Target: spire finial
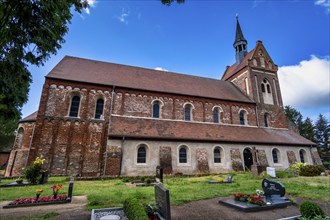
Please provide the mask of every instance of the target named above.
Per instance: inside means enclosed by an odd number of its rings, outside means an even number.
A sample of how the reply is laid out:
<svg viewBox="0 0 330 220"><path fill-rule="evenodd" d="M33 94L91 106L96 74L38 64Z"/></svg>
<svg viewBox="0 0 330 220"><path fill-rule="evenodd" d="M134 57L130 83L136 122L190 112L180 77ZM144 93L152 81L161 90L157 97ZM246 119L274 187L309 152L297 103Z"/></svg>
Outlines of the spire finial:
<svg viewBox="0 0 330 220"><path fill-rule="evenodd" d="M236 13L236 20L238 20L238 13Z"/></svg>

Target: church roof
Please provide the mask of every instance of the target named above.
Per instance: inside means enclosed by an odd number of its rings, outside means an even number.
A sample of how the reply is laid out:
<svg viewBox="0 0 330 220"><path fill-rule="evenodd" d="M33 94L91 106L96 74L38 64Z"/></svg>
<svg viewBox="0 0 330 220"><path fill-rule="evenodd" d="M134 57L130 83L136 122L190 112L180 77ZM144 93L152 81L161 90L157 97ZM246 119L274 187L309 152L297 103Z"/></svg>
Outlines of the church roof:
<svg viewBox="0 0 330 220"><path fill-rule="evenodd" d="M253 54L254 54L255 48L249 52L240 63L238 66L235 62L232 66L228 67L222 77L222 80L226 80L233 76L236 73L248 65L248 60L252 58Z"/></svg>
<svg viewBox="0 0 330 220"><path fill-rule="evenodd" d="M36 120L38 111L35 111L35 112L20 120L19 123L24 122L35 122Z"/></svg>
<svg viewBox="0 0 330 220"><path fill-rule="evenodd" d="M226 81L189 75L156 70L137 67L98 61L80 58L65 56L51 71L46 77L47 78L59 79L66 80L89 83L128 88L143 90L185 95L218 99L251 103L254 103L231 83Z"/></svg>
<svg viewBox="0 0 330 220"><path fill-rule="evenodd" d="M305 145L309 146L315 144L294 132L286 129L262 128L258 127L238 126L219 124L174 121L151 119L132 118L117 116L112 116L111 121L112 125L109 130L109 136L112 137L138 138L151 139L159 139L189 141L224 142L239 143L286 145L291 145L298 146Z"/></svg>

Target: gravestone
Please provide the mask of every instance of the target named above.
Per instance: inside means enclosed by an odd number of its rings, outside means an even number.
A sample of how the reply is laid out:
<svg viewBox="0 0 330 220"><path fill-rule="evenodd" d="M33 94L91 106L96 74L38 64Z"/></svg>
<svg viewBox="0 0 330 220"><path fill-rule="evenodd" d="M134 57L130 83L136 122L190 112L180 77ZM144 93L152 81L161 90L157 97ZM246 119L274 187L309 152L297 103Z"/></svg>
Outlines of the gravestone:
<svg viewBox="0 0 330 220"><path fill-rule="evenodd" d="M157 216L158 218L162 220L171 220L170 202L169 191L160 184L156 184L155 187L155 197L157 212L156 210Z"/></svg>
<svg viewBox="0 0 330 220"><path fill-rule="evenodd" d="M72 199L72 194L73 190L74 180L72 177L69 183L68 194L68 196L67 201L68 199L71 203Z"/></svg>
<svg viewBox="0 0 330 220"><path fill-rule="evenodd" d="M266 171L268 175L270 175L272 177L276 178L276 172L275 168L271 167L267 167Z"/></svg>
<svg viewBox="0 0 330 220"><path fill-rule="evenodd" d="M156 178L157 182L159 182L163 183L163 168L161 166L157 166L156 169Z"/></svg>
<svg viewBox="0 0 330 220"><path fill-rule="evenodd" d="M262 186L264 193L264 194L266 197L270 197L275 195L282 197L285 195L285 188L283 184L279 182L273 181L266 178L262 181Z"/></svg>
<svg viewBox="0 0 330 220"><path fill-rule="evenodd" d="M47 183L48 182L48 178L49 174L48 171L43 171L41 177L41 178L39 183L42 184Z"/></svg>

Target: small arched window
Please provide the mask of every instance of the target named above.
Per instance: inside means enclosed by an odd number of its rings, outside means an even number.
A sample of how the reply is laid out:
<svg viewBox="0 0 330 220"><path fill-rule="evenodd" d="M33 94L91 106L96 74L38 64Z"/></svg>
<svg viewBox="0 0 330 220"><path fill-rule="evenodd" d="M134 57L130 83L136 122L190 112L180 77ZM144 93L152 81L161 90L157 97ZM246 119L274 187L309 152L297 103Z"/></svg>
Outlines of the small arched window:
<svg viewBox="0 0 330 220"><path fill-rule="evenodd" d="M243 110L241 110L239 114L240 125L246 125L247 123L247 115L245 111Z"/></svg>
<svg viewBox="0 0 330 220"><path fill-rule="evenodd" d="M305 151L301 149L299 152L300 158L301 163L305 163L306 161L306 152Z"/></svg>
<svg viewBox="0 0 330 220"><path fill-rule="evenodd" d="M99 98L96 103L95 118L96 119L101 119L103 115L104 101L102 98Z"/></svg>
<svg viewBox="0 0 330 220"><path fill-rule="evenodd" d="M80 102L80 97L78 96L73 96L71 102L70 110L69 115L71 117L78 117L79 108Z"/></svg>
<svg viewBox="0 0 330 220"><path fill-rule="evenodd" d="M269 115L270 114L266 113L264 115L264 121L265 127L268 127L269 125Z"/></svg>
<svg viewBox="0 0 330 220"><path fill-rule="evenodd" d="M219 117L220 119L220 113L219 108L215 108L213 111L213 122L215 123L219 123L220 121Z"/></svg>
<svg viewBox="0 0 330 220"><path fill-rule="evenodd" d="M265 93L266 89L265 90L265 86L262 82L261 87L262 93Z"/></svg>
<svg viewBox="0 0 330 220"><path fill-rule="evenodd" d="M160 102L158 101L154 101L153 104L153 118L160 118Z"/></svg>
<svg viewBox="0 0 330 220"><path fill-rule="evenodd" d="M279 159L279 151L277 149L273 149L272 152L273 161L274 163L278 163L279 162L278 157Z"/></svg>
<svg viewBox="0 0 330 220"><path fill-rule="evenodd" d="M146 163L146 147L143 145L138 147L137 156L137 163Z"/></svg>
<svg viewBox="0 0 330 220"><path fill-rule="evenodd" d="M181 147L179 150L179 163L187 163L187 149L185 147Z"/></svg>
<svg viewBox="0 0 330 220"><path fill-rule="evenodd" d="M271 91L270 84L267 84L267 93L271 93Z"/></svg>
<svg viewBox="0 0 330 220"><path fill-rule="evenodd" d="M186 104L184 108L184 120L187 121L191 121L192 119L192 106L190 104Z"/></svg>
<svg viewBox="0 0 330 220"><path fill-rule="evenodd" d="M214 163L221 163L221 149L218 147L215 148L213 154L214 152Z"/></svg>

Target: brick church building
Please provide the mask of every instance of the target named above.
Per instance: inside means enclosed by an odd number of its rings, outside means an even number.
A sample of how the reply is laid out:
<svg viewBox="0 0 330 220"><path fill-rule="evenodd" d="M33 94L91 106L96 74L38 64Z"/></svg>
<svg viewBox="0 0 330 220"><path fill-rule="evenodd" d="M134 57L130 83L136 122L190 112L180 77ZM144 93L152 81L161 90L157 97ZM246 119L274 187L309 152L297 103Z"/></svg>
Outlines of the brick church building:
<svg viewBox="0 0 330 220"><path fill-rule="evenodd" d="M256 149L256 159L258 164L264 167L271 166L277 169L285 169L295 162L318 163L320 160L314 144L288 128L283 106L282 97L277 73L278 67L267 52L261 41L257 41L255 47L249 52L240 25L237 19L236 35L234 45L236 56L236 63L227 68L221 79L213 79L111 63L66 56L54 67L46 77L42 92L38 111L20 121L14 146L10 156L5 176L13 176L21 174L23 168L28 165L38 156L46 159L44 166L52 175L105 176L111 175L116 176L153 175L157 165L161 165L167 174L181 173L186 174L227 172L231 170L247 170L251 168L252 160L252 149Z"/></svg>

